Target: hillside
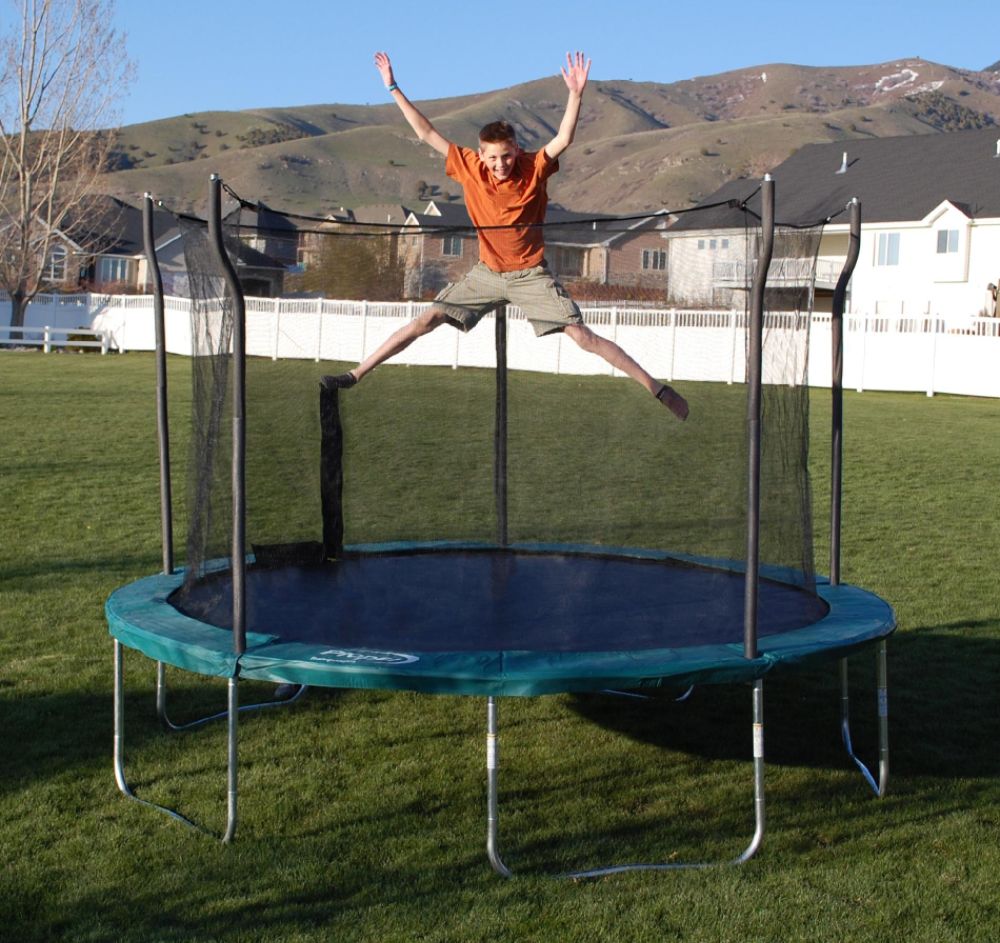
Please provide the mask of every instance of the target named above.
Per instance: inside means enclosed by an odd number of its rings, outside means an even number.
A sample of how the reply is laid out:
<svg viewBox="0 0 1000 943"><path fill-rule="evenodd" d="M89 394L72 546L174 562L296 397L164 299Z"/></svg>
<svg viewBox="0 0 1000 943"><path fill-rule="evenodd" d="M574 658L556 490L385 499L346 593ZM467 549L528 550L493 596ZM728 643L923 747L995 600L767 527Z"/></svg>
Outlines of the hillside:
<svg viewBox="0 0 1000 943"><path fill-rule="evenodd" d="M628 213L695 203L732 177L761 175L806 143L941 132L1000 124L1000 74L994 68L974 73L914 58L880 65L819 68L773 64L668 84L593 80L587 89L576 140L549 189L553 200L576 210ZM309 214L384 202L420 204L420 194L457 199L459 189L443 172L443 160L415 139L393 103L374 106L329 104L236 112L205 112L124 127L119 134L115 171L105 175L106 190L134 203L148 190L178 209L202 210L208 174L217 171L240 195ZM513 122L526 149L541 147L555 132L565 103L565 89L559 76L474 95L418 103L445 136L471 146L481 125L501 117Z"/></svg>

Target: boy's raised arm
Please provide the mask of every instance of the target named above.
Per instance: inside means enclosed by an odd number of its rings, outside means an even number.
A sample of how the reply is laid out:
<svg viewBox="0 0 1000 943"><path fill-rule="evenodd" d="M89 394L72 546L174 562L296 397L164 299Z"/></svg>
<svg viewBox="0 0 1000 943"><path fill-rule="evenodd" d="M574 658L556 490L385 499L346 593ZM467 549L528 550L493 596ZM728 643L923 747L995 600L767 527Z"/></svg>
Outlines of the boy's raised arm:
<svg viewBox="0 0 1000 943"><path fill-rule="evenodd" d="M577 51L574 56L567 52L567 68L561 68L561 73L569 91L566 109L556 135L544 148L547 155L555 160L573 141L580 110L583 92L586 85L592 60L586 59L582 52Z"/></svg>
<svg viewBox="0 0 1000 943"><path fill-rule="evenodd" d="M384 83L409 124L420 140L426 143L443 156L447 156L450 144L434 127L430 121L410 102L395 82L389 57L384 51L375 53L374 61Z"/></svg>

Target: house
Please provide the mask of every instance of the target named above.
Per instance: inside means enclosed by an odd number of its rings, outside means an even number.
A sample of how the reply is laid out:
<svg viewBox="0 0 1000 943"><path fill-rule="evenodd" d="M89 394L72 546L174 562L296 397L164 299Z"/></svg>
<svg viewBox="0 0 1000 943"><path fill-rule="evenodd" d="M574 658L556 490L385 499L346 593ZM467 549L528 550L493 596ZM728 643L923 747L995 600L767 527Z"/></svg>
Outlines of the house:
<svg viewBox="0 0 1000 943"><path fill-rule="evenodd" d="M816 309L826 311L848 248L847 204L854 197L861 201L862 231L860 256L853 275L848 298L848 311L890 314L976 315L993 312L990 288L1000 280L1000 132L996 127L973 131L867 139L804 147L774 169L776 222L800 227L830 218L824 229L817 256ZM718 306L739 304L747 266L744 213L725 205L685 215L667 230L670 296L673 303ZM703 202L706 207L732 200L759 209L756 180L737 180L726 184ZM782 277L802 267L776 259L770 271Z"/></svg>
<svg viewBox="0 0 1000 943"><path fill-rule="evenodd" d="M143 211L111 196L100 196L81 211L79 219L68 220L64 231L55 231L47 255L44 274L44 288L50 291L67 292L87 291L111 294L149 293L152 285L145 251ZM268 296L282 294L285 269L294 262L298 241L297 233L291 238L281 216L260 206L252 222L264 220L247 240L241 240L236 259L237 273L247 295ZM153 215L154 245L166 293L186 295L185 264L180 231L173 215L156 211ZM261 251L253 243L262 239L277 256Z"/></svg>
<svg viewBox="0 0 1000 943"><path fill-rule="evenodd" d="M666 295L668 277L665 232L671 218L662 210L646 216L625 218L596 214L582 214L553 206L546 218L546 255L551 267L573 296L579 299L647 299L662 300Z"/></svg>
<svg viewBox="0 0 1000 943"><path fill-rule="evenodd" d="M662 296L666 289L667 273L667 245L663 237L669 219L660 212L641 218L624 220L612 216L574 212L552 205L546 216L546 259L552 271L576 298L593 297L628 296L636 288ZM431 201L422 213L409 212L401 232L401 253L406 262L407 296L421 298L432 297L446 285L462 277L479 259L479 249L475 229L464 204Z"/></svg>
<svg viewBox="0 0 1000 943"><path fill-rule="evenodd" d="M101 195L80 209L75 217L66 219L64 229L55 231L48 252L43 275L46 290L70 292L84 290L107 293L127 293L142 292L147 280L142 211L113 197ZM154 240L163 245L179 235L170 218L162 214L154 214Z"/></svg>
<svg viewBox="0 0 1000 943"><path fill-rule="evenodd" d="M478 239L470 217L464 204L441 202L431 200L422 212L409 211L400 230L400 255L405 263L404 290L407 297L419 299L432 298L448 284L457 281L479 261Z"/></svg>

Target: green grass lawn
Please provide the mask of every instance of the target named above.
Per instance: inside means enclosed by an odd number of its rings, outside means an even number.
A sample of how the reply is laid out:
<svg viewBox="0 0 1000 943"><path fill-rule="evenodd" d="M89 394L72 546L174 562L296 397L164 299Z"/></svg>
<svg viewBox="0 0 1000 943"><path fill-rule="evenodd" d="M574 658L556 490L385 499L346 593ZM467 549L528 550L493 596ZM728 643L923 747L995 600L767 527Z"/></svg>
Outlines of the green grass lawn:
<svg viewBox="0 0 1000 943"><path fill-rule="evenodd" d="M495 877L485 859L485 703L480 699L364 691L314 691L290 711L244 717L240 727L240 826L230 847L120 797L112 775L112 658L102 605L112 589L161 568L153 363L151 356L47 355L11 352L0 355L0 710L3 749L0 892L0 940L139 941L761 940L984 941L1000 938L1000 401L877 393L847 394L843 578L885 596L896 608L901 628L889 642L891 778L887 797L873 798L840 748L837 671L831 663L765 682L768 824L763 850L742 868L624 875L582 884L550 879L548 872L632 860L715 860L738 856L753 833L749 688L699 688L688 701L633 702L597 695L501 701L501 848L517 880ZM162 733L155 717L153 664L126 653L127 769L135 790L221 832L225 823L225 732L222 725L180 735ZM828 392L811 394L817 570L827 571ZM875 761L874 660L865 652L853 660L855 748ZM225 683L170 671L171 711L177 721L224 705ZM694 411L687 427L670 427L676 446L658 467L685 486L685 461L700 452ZM403 404L402 422L417 420L402 395L416 369L385 368L371 382ZM572 380L582 397L635 394L623 380ZM170 361L172 387L182 402L189 368L181 359ZM691 403L730 396L723 387L689 385ZM627 533L640 538L649 522L626 505ZM266 685L243 684L241 700L270 693ZM479 383L441 370L441 383ZM179 469L185 448L178 428L174 459ZM393 469L405 500L407 467ZM375 517L373 533L394 523Z"/></svg>

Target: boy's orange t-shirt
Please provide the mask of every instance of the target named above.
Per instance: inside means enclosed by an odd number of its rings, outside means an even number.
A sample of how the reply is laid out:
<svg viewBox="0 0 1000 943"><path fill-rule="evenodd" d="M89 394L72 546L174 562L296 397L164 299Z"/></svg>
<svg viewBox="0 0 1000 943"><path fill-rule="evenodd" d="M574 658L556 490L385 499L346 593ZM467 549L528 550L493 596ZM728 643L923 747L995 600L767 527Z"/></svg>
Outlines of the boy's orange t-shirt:
<svg viewBox="0 0 1000 943"><path fill-rule="evenodd" d="M517 271L540 265L544 257L543 229L538 225L544 222L547 204L546 180L559 168L558 161L551 158L543 151L518 153L510 178L497 182L476 151L451 143L446 162L446 173L462 185L469 214L478 231L481 261L490 269L497 272ZM478 227L512 226L516 228L500 229Z"/></svg>

